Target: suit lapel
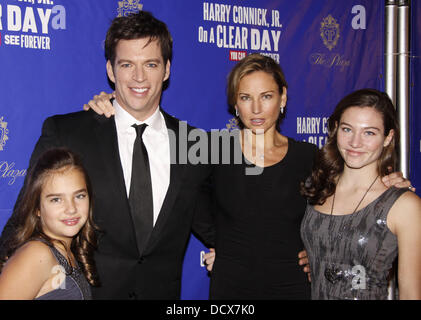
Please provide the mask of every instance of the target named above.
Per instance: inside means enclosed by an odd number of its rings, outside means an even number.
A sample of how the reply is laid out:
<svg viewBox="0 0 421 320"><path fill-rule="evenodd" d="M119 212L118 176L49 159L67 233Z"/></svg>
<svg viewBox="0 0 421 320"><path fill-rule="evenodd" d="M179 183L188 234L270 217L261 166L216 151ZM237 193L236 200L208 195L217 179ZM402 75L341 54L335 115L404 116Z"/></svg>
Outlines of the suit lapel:
<svg viewBox="0 0 421 320"><path fill-rule="evenodd" d="M171 158L170 171L170 182L163 204L152 232L147 246L145 252L152 250L154 245L161 235L169 216L173 210L175 202L181 186L182 178L186 165L178 163L180 134L179 130L180 126L178 120L161 110L164 117L169 134L175 136L176 139L170 140L170 154ZM133 233L134 229L133 219L128 202L125 183L119 153L118 142L114 118L112 117L108 119L103 116L97 116L96 118L98 125L94 130L101 154L101 158L107 161L106 167L108 176L117 176L117 181L114 180L109 183L116 183L119 194L117 198L125 199L125 208L124 212L129 212Z"/></svg>
<svg viewBox="0 0 421 320"><path fill-rule="evenodd" d="M147 251L151 250L153 246L159 238L162 231L169 216L173 210L174 204L180 189L183 174L186 166L178 163L180 135L179 128L179 121L162 110L161 111L164 116L167 128L169 130L170 140L170 153L171 157L170 172L170 182L164 201L151 235L148 246ZM175 135L175 142L170 136L174 133Z"/></svg>
<svg viewBox="0 0 421 320"><path fill-rule="evenodd" d="M127 195L125 182L120 157L117 134L114 118L115 117L107 118L103 116L95 115L98 124L94 129L100 154L97 158L102 160L105 163L100 167L105 168L104 176L109 177L106 182L107 183L112 185L112 189L114 193L112 196L115 200L120 202L119 205L121 209L118 213L120 219L124 219L126 224L128 225L128 228L121 232L133 232L133 239L136 239L133 218L130 209Z"/></svg>
<svg viewBox="0 0 421 320"><path fill-rule="evenodd" d="M122 168L119 152L117 134L115 124L114 117L109 118L109 119L103 116L97 116L97 120L98 126L94 129L102 157L101 157L106 163L105 167L109 176L113 177L117 177L117 181L113 179L113 181L109 183L117 183L118 187L117 190L121 191L120 196L124 195L127 200L127 196Z"/></svg>

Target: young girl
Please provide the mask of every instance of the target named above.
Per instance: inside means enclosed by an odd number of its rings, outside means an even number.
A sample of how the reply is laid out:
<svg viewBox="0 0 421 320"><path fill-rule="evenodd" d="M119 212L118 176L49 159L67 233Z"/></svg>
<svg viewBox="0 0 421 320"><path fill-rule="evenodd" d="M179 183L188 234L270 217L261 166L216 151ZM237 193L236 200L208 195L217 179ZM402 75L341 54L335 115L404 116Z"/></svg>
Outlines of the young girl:
<svg viewBox="0 0 421 320"><path fill-rule="evenodd" d="M301 234L309 258L312 283L312 299L387 299L388 291L388 277L394 261L398 256L398 282L400 299L421 299L421 199L408 189L387 188L381 181L381 177L386 175L389 167L395 167L395 143L400 140L395 110L389 97L385 94L373 89L363 89L350 94L340 101L329 120L329 138L315 163L311 179L302 189L310 201L302 222Z"/></svg>
<svg viewBox="0 0 421 320"><path fill-rule="evenodd" d="M0 257L0 299L91 299L90 285L94 286L99 284L93 259L93 251L96 246L95 228L92 219L91 200L92 194L88 176L80 161L73 153L66 149L53 149L44 153L32 169L17 209L19 220L19 225L16 233L6 244L7 257Z"/></svg>

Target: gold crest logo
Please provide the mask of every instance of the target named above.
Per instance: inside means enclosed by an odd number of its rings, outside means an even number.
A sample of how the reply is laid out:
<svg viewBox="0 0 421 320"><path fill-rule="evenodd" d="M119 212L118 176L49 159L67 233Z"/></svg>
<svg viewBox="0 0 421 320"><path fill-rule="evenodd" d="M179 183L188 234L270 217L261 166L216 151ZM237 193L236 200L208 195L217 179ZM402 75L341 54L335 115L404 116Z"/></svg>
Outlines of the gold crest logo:
<svg viewBox="0 0 421 320"><path fill-rule="evenodd" d="M230 130L239 129L238 123L239 124L238 120L234 117L235 118L230 119L228 124L226 124L227 129Z"/></svg>
<svg viewBox="0 0 421 320"><path fill-rule="evenodd" d="M2 151L5 145L6 141L7 139L8 141L8 137L7 135L9 131L7 128L7 122L5 122L3 121L4 117L1 117L0 120L0 151Z"/></svg>
<svg viewBox="0 0 421 320"><path fill-rule="evenodd" d="M141 1L139 0L122 0L124 1L119 1L118 4L119 6L117 10L118 12L118 17L127 16L128 14L135 13L142 10L143 6L143 5L139 3Z"/></svg>
<svg viewBox="0 0 421 320"><path fill-rule="evenodd" d="M321 23L320 34L323 40L324 45L330 50L332 50L337 44L339 37L340 39L340 34L339 25L335 19L329 14L329 16L323 19Z"/></svg>

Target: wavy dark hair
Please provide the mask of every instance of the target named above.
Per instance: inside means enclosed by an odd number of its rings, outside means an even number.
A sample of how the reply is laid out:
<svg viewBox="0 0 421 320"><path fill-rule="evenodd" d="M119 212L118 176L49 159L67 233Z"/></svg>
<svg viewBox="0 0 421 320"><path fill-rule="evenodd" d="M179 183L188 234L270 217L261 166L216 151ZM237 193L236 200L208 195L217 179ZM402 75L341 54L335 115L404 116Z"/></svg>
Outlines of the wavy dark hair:
<svg viewBox="0 0 421 320"><path fill-rule="evenodd" d="M383 177L389 173L389 168L395 171L397 158L396 151L397 144L399 140L399 127L395 109L391 100L387 94L374 89L360 89L348 95L341 100L336 107L328 122L328 139L325 145L318 153L316 157L311 176L306 182L302 184L301 191L308 198L310 205L322 205L329 196L335 192L337 179L344 169L344 161L338 150L337 143L337 135L338 125L344 111L351 107L369 107L373 108L381 114L384 126L384 135L386 136L393 130L394 134L392 139L388 146L384 147L378 161L378 174Z"/></svg>
<svg viewBox="0 0 421 320"><path fill-rule="evenodd" d="M150 12L144 11L138 11L140 12L130 14L126 16L116 17L112 22L107 32L105 42L105 56L107 60L110 60L112 66L114 66L116 54L116 46L120 40L131 40L145 38L149 38L149 42L157 40L160 46L163 59L165 65L172 60L172 49L173 41L170 33L165 23L155 18Z"/></svg>
<svg viewBox="0 0 421 320"><path fill-rule="evenodd" d="M239 127L243 130L244 125L236 114L235 109L240 81L244 77L254 72L261 71L265 72L273 77L274 80L278 86L280 95L283 95L283 88L288 88L285 76L279 64L271 58L257 53L255 53L247 56L238 62L231 71L228 77L227 94L229 108L228 109L229 113L236 117L239 123ZM280 113L276 126L276 127L279 132L281 121L284 117L286 113Z"/></svg>
<svg viewBox="0 0 421 320"><path fill-rule="evenodd" d="M89 215L87 221L76 236L72 240L70 248L71 251L80 265L85 276L89 283L94 286L98 286L99 282L93 257L93 253L97 246L96 230L98 230L93 221L92 214L92 201L93 197L91 184L87 173L83 166L79 157L68 149L62 148L54 148L43 153L30 171L26 181L21 199L17 204L16 211L18 225L16 231L5 243L5 256L0 258L0 273L8 257L12 256L17 249L30 240L40 238L53 246L55 242L62 242L48 237L43 231L40 217L37 214L40 209L40 203L41 193L47 178L56 173L71 169L79 170L83 174L85 181L90 202L89 207Z"/></svg>

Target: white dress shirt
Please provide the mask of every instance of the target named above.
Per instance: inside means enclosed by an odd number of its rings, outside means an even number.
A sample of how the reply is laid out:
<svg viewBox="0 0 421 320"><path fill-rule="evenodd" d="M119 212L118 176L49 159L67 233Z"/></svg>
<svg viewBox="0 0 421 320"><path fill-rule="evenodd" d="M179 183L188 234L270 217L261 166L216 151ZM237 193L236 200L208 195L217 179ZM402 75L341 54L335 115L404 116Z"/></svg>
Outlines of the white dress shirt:
<svg viewBox="0 0 421 320"><path fill-rule="evenodd" d="M162 206L169 185L170 177L170 159L169 138L165 120L158 107L154 114L142 122L138 121L119 105L116 98L113 103L115 110L115 119L118 141L119 153L125 181L127 195L130 195L130 190L132 167L132 160L134 144L136 137L136 130L131 125L144 123L148 124L142 136L142 138L148 153L152 186L153 204L153 223L155 224Z"/></svg>

